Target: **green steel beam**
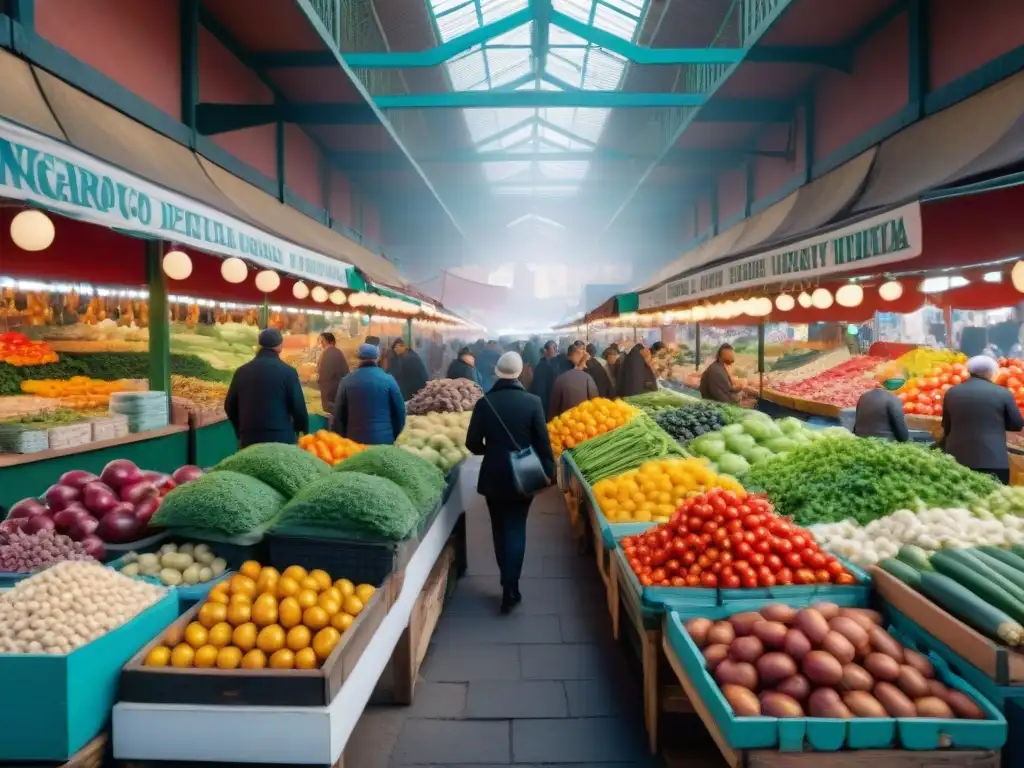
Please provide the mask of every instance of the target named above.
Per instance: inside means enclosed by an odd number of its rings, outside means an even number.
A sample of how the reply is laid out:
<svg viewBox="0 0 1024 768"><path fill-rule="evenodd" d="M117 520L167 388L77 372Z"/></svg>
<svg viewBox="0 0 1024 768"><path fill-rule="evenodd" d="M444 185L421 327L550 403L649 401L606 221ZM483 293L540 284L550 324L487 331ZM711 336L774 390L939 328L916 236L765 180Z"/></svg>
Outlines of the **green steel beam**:
<svg viewBox="0 0 1024 768"><path fill-rule="evenodd" d="M180 93L182 121L189 130L191 147L195 149L196 131L196 107L199 100L199 68L200 10L200 0L181 0L179 11L180 15L180 64L181 86Z"/></svg>
<svg viewBox="0 0 1024 768"><path fill-rule="evenodd" d="M930 8L926 0L909 0L908 11L908 47L909 103L916 109L916 118L921 119L926 115L925 100L930 88Z"/></svg>
<svg viewBox="0 0 1024 768"><path fill-rule="evenodd" d="M761 63L799 63L824 66L847 73L853 72L853 52L844 46L812 46L780 45L778 46L756 46L751 48L746 57L746 61Z"/></svg>
<svg viewBox="0 0 1024 768"><path fill-rule="evenodd" d="M545 75L549 50L549 35L552 11L552 0L530 0L530 10L533 22L531 32L531 58L532 72L538 84Z"/></svg>
<svg viewBox="0 0 1024 768"><path fill-rule="evenodd" d="M196 106L196 129L200 134L211 135L280 122L313 125L379 125L379 119L369 106L356 104L301 104L290 102L280 102L276 104L239 104L201 103Z"/></svg>
<svg viewBox="0 0 1024 768"><path fill-rule="evenodd" d="M575 91L571 92L555 91L522 90L511 92L465 91L421 94L383 95L375 97L376 105L381 109L454 109L543 108L659 108L692 107L701 106L705 100L704 94L694 93L646 93L607 91Z"/></svg>

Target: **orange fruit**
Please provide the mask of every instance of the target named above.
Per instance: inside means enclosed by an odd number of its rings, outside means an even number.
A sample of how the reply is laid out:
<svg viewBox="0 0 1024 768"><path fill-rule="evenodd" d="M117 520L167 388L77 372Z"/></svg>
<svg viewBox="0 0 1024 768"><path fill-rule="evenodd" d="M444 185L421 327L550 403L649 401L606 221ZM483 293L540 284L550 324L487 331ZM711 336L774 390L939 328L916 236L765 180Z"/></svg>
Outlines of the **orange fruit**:
<svg viewBox="0 0 1024 768"><path fill-rule="evenodd" d="M365 606L376 592L376 588L369 584L360 584L355 590L355 595Z"/></svg>
<svg viewBox="0 0 1024 768"><path fill-rule="evenodd" d="M319 663L315 652L311 647L305 647L295 653L294 662L295 669L316 669Z"/></svg>
<svg viewBox="0 0 1024 768"><path fill-rule="evenodd" d="M238 573L247 577L254 581L259 578L262 568L261 564L256 561L251 560L243 563L238 569Z"/></svg>
<svg viewBox="0 0 1024 768"><path fill-rule="evenodd" d="M350 580L342 578L338 580L334 583L334 587L339 590L340 593L343 598L355 593L355 585Z"/></svg>
<svg viewBox="0 0 1024 768"><path fill-rule="evenodd" d="M238 604L251 605L252 599L251 595L242 594L232 594L229 598L229 605Z"/></svg>
<svg viewBox="0 0 1024 768"><path fill-rule="evenodd" d="M284 629L276 624L262 628L258 634L256 643L258 648L266 653L271 654L279 650L284 647L286 636Z"/></svg>
<svg viewBox="0 0 1024 768"><path fill-rule="evenodd" d="M194 649L188 644L183 643L176 646L172 650L170 659L172 667L179 668L190 668L193 664L195 653Z"/></svg>
<svg viewBox="0 0 1024 768"><path fill-rule="evenodd" d="M145 666L166 667L171 660L171 651L167 646L159 645L150 650L144 662Z"/></svg>
<svg viewBox="0 0 1024 768"><path fill-rule="evenodd" d="M292 669L295 665L295 656L293 652L286 648L282 648L273 653L269 660L269 667L273 669Z"/></svg>
<svg viewBox="0 0 1024 768"><path fill-rule="evenodd" d="M251 622L247 622L236 627L232 633L231 642L242 651L247 652L255 648L258 633L258 629L255 624Z"/></svg>
<svg viewBox="0 0 1024 768"><path fill-rule="evenodd" d="M299 582L301 590L310 590L317 593L323 589L319 581L312 577L308 576L302 579Z"/></svg>
<svg viewBox="0 0 1024 768"><path fill-rule="evenodd" d="M268 595L262 595L253 606L251 612L252 621L259 627L263 627L277 623L278 619L278 605L276 599Z"/></svg>
<svg viewBox="0 0 1024 768"><path fill-rule="evenodd" d="M327 612L319 606L315 605L306 609L303 613L303 624L315 631L324 628L329 624L330 618Z"/></svg>
<svg viewBox="0 0 1024 768"><path fill-rule="evenodd" d="M186 628L184 637L186 642L194 649L198 649L207 643L208 635L207 629L197 622L192 622Z"/></svg>
<svg viewBox="0 0 1024 768"><path fill-rule="evenodd" d="M233 630L232 626L226 622L221 622L213 626L208 632L208 643L218 648L222 648L228 645L231 641Z"/></svg>
<svg viewBox="0 0 1024 768"><path fill-rule="evenodd" d="M354 617L349 614L342 612L338 612L331 617L331 626L343 633L351 626L354 621Z"/></svg>
<svg viewBox="0 0 1024 768"><path fill-rule="evenodd" d="M359 598L354 595L351 595L345 599L342 609L353 616L358 616L364 608L364 604Z"/></svg>
<svg viewBox="0 0 1024 768"><path fill-rule="evenodd" d="M326 627L318 632L313 638L312 647L318 658L322 661L326 660L337 645L341 638L341 633L333 627Z"/></svg>
<svg viewBox="0 0 1024 768"><path fill-rule="evenodd" d="M248 622L251 620L252 610L250 604L243 602L234 602L227 607L227 621L233 626L239 626Z"/></svg>
<svg viewBox="0 0 1024 768"><path fill-rule="evenodd" d="M256 592L256 585L255 580L241 573L235 573L229 580L229 590L232 595L245 595L251 598Z"/></svg>
<svg viewBox="0 0 1024 768"><path fill-rule="evenodd" d="M163 644L173 649L176 646L184 642L184 629L179 625L173 625L168 628L163 640Z"/></svg>
<svg viewBox="0 0 1024 768"><path fill-rule="evenodd" d="M323 608L327 612L329 616L333 616L340 611L341 606L339 602L331 597L326 595L322 595L318 601L319 606Z"/></svg>
<svg viewBox="0 0 1024 768"><path fill-rule="evenodd" d="M311 642L312 635L309 629L302 625L298 625L289 630L286 637L286 644L288 648L294 651L298 651L309 646Z"/></svg>
<svg viewBox="0 0 1024 768"><path fill-rule="evenodd" d="M319 590L324 590L329 589L332 585L331 577L327 572L321 569L315 569L309 572L309 578L311 578L317 582L319 586Z"/></svg>
<svg viewBox="0 0 1024 768"><path fill-rule="evenodd" d="M228 646L220 649L217 656L216 662L216 666L221 669L236 669L240 666L243 656L242 652L239 648L232 646Z"/></svg>
<svg viewBox="0 0 1024 768"><path fill-rule="evenodd" d="M319 599L323 599L325 597L329 597L336 601L340 605L343 601L344 597L338 589L332 586L326 589L320 594Z"/></svg>
<svg viewBox="0 0 1024 768"><path fill-rule="evenodd" d="M278 580L276 592L278 598L284 598L296 595L300 589L298 581L284 573Z"/></svg>
<svg viewBox="0 0 1024 768"><path fill-rule="evenodd" d="M267 659L263 651L256 649L250 649L243 657L241 661L241 667L244 669L262 669L266 667Z"/></svg>
<svg viewBox="0 0 1024 768"><path fill-rule="evenodd" d="M275 593L280 576L277 570L269 566L262 569L256 581L257 594L261 594L266 592Z"/></svg>
<svg viewBox="0 0 1024 768"><path fill-rule="evenodd" d="M302 588L295 596L296 599L301 608L305 609L313 606L317 604L318 597L316 591L312 589Z"/></svg>
<svg viewBox="0 0 1024 768"><path fill-rule="evenodd" d="M194 662L194 666L198 668L210 668L216 665L219 649L211 645L204 645L195 650Z"/></svg>
<svg viewBox="0 0 1024 768"><path fill-rule="evenodd" d="M229 603L229 597L226 591L216 591L218 592L211 591L208 597L208 602L226 605Z"/></svg>
<svg viewBox="0 0 1024 768"><path fill-rule="evenodd" d="M300 566L292 565L285 569L282 573L282 577L288 577L298 582L307 577L308 575L307 571Z"/></svg>
<svg viewBox="0 0 1024 768"><path fill-rule="evenodd" d="M223 604L208 602L200 607L197 618L200 624L209 630L215 625L226 620L227 612L227 608Z"/></svg>
<svg viewBox="0 0 1024 768"><path fill-rule="evenodd" d="M284 628L289 629L299 624L302 618L302 609L295 597L287 597L280 601L278 608L278 616L279 622Z"/></svg>

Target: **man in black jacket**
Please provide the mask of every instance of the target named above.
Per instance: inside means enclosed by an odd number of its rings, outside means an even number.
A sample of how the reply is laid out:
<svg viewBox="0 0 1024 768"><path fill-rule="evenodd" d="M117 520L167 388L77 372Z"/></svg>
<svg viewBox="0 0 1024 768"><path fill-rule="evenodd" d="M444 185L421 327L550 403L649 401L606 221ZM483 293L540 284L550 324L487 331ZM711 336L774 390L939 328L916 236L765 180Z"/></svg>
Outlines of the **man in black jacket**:
<svg viewBox="0 0 1024 768"><path fill-rule="evenodd" d="M463 346L458 352L458 358L452 361L447 370L446 377L450 379L464 378L481 385L481 378L475 366L475 359L469 346Z"/></svg>
<svg viewBox="0 0 1024 768"><path fill-rule="evenodd" d="M397 381L404 400L409 401L421 390L425 387L429 377L425 365L419 355L413 350L409 348L401 338L396 338L392 344L392 357L387 369Z"/></svg>
<svg viewBox="0 0 1024 768"><path fill-rule="evenodd" d="M297 443L297 434L309 432L308 414L297 370L280 359L283 337L277 329L268 328L260 332L258 339L260 348L253 360L239 367L232 378L224 406L241 448L254 444L271 442L293 444Z"/></svg>

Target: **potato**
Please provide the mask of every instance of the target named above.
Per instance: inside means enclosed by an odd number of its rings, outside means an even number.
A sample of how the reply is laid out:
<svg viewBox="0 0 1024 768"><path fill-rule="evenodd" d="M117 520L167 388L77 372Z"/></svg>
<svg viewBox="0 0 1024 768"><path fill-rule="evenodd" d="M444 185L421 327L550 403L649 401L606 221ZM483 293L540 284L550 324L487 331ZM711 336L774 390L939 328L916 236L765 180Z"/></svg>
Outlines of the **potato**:
<svg viewBox="0 0 1024 768"><path fill-rule="evenodd" d="M944 700L946 700L950 690L945 684L937 680L928 680L929 696L934 696Z"/></svg>
<svg viewBox="0 0 1024 768"><path fill-rule="evenodd" d="M178 551L179 553L184 554L191 556L193 555L195 545L191 543L186 543L179 546Z"/></svg>
<svg viewBox="0 0 1024 768"><path fill-rule="evenodd" d="M793 628L788 630L784 639L783 646L783 651L799 663L812 649L811 643L805 634L801 630Z"/></svg>
<svg viewBox="0 0 1024 768"><path fill-rule="evenodd" d="M912 700L893 684L886 682L880 682L875 687L873 692L875 697L882 705L890 717L899 718L909 718L916 717L917 713L916 708Z"/></svg>
<svg viewBox="0 0 1024 768"><path fill-rule="evenodd" d="M192 585L199 583L201 568L198 564L194 563L182 572L182 577L185 584Z"/></svg>
<svg viewBox="0 0 1024 768"><path fill-rule="evenodd" d="M227 562L222 558L215 558L210 565L211 568L215 577L224 573L227 569Z"/></svg>
<svg viewBox="0 0 1024 768"><path fill-rule="evenodd" d="M729 621L720 621L714 623L708 630L705 641L709 644L721 644L730 645L736 636L733 626Z"/></svg>
<svg viewBox="0 0 1024 768"><path fill-rule="evenodd" d="M729 657L729 646L722 644L707 645L702 652L706 662L708 670L714 672L719 663Z"/></svg>
<svg viewBox="0 0 1024 768"><path fill-rule="evenodd" d="M750 690L734 684L726 684L721 687L721 692L731 707L735 715L739 717L757 716L761 715L761 705L757 696Z"/></svg>
<svg viewBox="0 0 1024 768"><path fill-rule="evenodd" d="M193 556L196 562L202 565L209 565L214 561L215 557L213 553L209 551L202 552L197 549L193 554Z"/></svg>
<svg viewBox="0 0 1024 768"><path fill-rule="evenodd" d="M825 636L821 644L822 650L826 651L836 658L842 664L846 664L854 661L856 657L856 652L854 646L846 637L839 633L834 631L829 631Z"/></svg>
<svg viewBox="0 0 1024 768"><path fill-rule="evenodd" d="M972 698L960 691L953 690L949 690L944 700L958 718L981 720L987 719L987 715L981 708Z"/></svg>
<svg viewBox="0 0 1024 768"><path fill-rule="evenodd" d="M204 583L213 580L213 572L211 568L206 566L200 568L199 581L200 583Z"/></svg>
<svg viewBox="0 0 1024 768"><path fill-rule="evenodd" d="M839 615L829 620L829 627L831 631L837 632L845 637L853 645L855 649L863 649L864 656L869 650L869 639L868 632L856 621L846 616Z"/></svg>
<svg viewBox="0 0 1024 768"><path fill-rule="evenodd" d="M871 691L875 685L875 680L864 668L855 663L848 663L843 666L843 675L839 687L844 690L849 691Z"/></svg>
<svg viewBox="0 0 1024 768"><path fill-rule="evenodd" d="M875 611L869 609L853 608L841 608L839 612L840 616L847 617L855 621L862 626L865 630L869 630L874 626L880 625L882 621L881 615Z"/></svg>
<svg viewBox="0 0 1024 768"><path fill-rule="evenodd" d="M889 715L884 706L873 696L867 692L859 691L851 691L843 694L842 699L843 702L855 716L869 718L888 718Z"/></svg>
<svg viewBox="0 0 1024 768"><path fill-rule="evenodd" d="M762 713L766 716L780 718L799 718L804 716L804 712L799 702L791 696L775 691L765 691L760 697Z"/></svg>
<svg viewBox="0 0 1024 768"><path fill-rule="evenodd" d="M822 614L813 608L803 608L797 614L795 618L795 626L803 632L812 643L816 645L821 643L826 635L829 631L828 623Z"/></svg>
<svg viewBox="0 0 1024 768"><path fill-rule="evenodd" d="M756 668L761 683L766 686L771 686L780 681L797 674L798 670L796 662L788 655L778 652L771 652L763 655L757 661Z"/></svg>
<svg viewBox="0 0 1024 768"><path fill-rule="evenodd" d="M927 657L920 653L910 648L904 648L905 663L918 671L924 678L929 679L934 678L935 672L933 665Z"/></svg>
<svg viewBox="0 0 1024 768"><path fill-rule="evenodd" d="M763 620L763 616L759 613L750 611L736 614L730 617L729 622L737 636L745 636L751 634L754 625L758 622Z"/></svg>
<svg viewBox="0 0 1024 768"><path fill-rule="evenodd" d="M717 665L714 674L715 678L719 685L735 684L751 690L757 689L758 683L758 674L754 665L744 662L738 662L727 658Z"/></svg>
<svg viewBox="0 0 1024 768"><path fill-rule="evenodd" d="M772 622L779 622L784 624L788 624L793 621L797 613L795 609L783 604L775 603L764 607L761 611L761 616L766 620Z"/></svg>
<svg viewBox="0 0 1024 768"><path fill-rule="evenodd" d="M801 671L811 682L817 685L830 687L838 685L843 677L842 664L826 651L817 650L809 652L803 659L801 665Z"/></svg>
<svg viewBox="0 0 1024 768"><path fill-rule="evenodd" d="M160 560L160 556L154 553L144 553L139 555L137 561L140 569L156 566L159 566Z"/></svg>
<svg viewBox="0 0 1024 768"><path fill-rule="evenodd" d="M160 582L168 586L176 586L182 584L182 575L181 571L171 568L163 568L159 573Z"/></svg>
<svg viewBox="0 0 1024 768"><path fill-rule="evenodd" d="M177 552L177 545L173 543L169 543L161 546L158 553L162 556L164 554Z"/></svg>
<svg viewBox="0 0 1024 768"><path fill-rule="evenodd" d="M784 640L788 630L785 625L780 622L761 620L753 625L753 635L759 638L767 648L777 649L783 647Z"/></svg>
<svg viewBox="0 0 1024 768"><path fill-rule="evenodd" d="M801 674L796 674L783 680L776 685L775 690L791 697L800 702L804 702L810 694L811 688L810 682Z"/></svg>
<svg viewBox="0 0 1024 768"><path fill-rule="evenodd" d="M140 572L140 568L138 563L133 562L125 565L121 570L121 572L123 575L131 577L138 576Z"/></svg>
<svg viewBox="0 0 1024 768"><path fill-rule="evenodd" d="M869 640L872 648L894 659L897 663L902 664L905 658L902 645L897 641L881 626L875 626L869 630Z"/></svg>
<svg viewBox="0 0 1024 768"><path fill-rule="evenodd" d="M877 652L873 652L866 657L863 662L864 667L876 680L890 682L894 682L899 678L900 670L900 665L891 657L885 654Z"/></svg>
<svg viewBox="0 0 1024 768"><path fill-rule="evenodd" d="M811 608L817 610L827 621L839 615L840 607L834 603L826 601L821 601L811 605Z"/></svg>
<svg viewBox="0 0 1024 768"><path fill-rule="evenodd" d="M938 697L929 696L917 699L914 703L916 708L918 717L927 718L932 718L953 719L955 716L953 711L947 703Z"/></svg>
<svg viewBox="0 0 1024 768"><path fill-rule="evenodd" d="M808 710L811 717L845 719L851 719L854 715L842 701L838 693L830 688L819 688L810 694L808 701Z"/></svg>
<svg viewBox="0 0 1024 768"><path fill-rule="evenodd" d="M731 644L729 652L731 657L737 661L752 663L756 662L764 653L764 646L760 639L752 635L749 636L739 637Z"/></svg>
<svg viewBox="0 0 1024 768"><path fill-rule="evenodd" d="M684 626L690 637L698 648L703 648L707 643L707 634L713 623L710 619L699 617L692 618L685 622Z"/></svg>
<svg viewBox="0 0 1024 768"><path fill-rule="evenodd" d="M929 688L926 678L912 666L905 664L900 666L898 678L895 683L909 698L914 699L922 698L929 695Z"/></svg>

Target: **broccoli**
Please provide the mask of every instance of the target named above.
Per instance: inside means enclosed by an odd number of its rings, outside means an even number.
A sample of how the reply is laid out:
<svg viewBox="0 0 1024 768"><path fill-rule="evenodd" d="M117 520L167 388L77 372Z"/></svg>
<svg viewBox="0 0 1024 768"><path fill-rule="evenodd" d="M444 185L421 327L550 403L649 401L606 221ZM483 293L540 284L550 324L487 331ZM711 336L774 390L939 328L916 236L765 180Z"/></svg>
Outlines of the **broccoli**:
<svg viewBox="0 0 1024 768"><path fill-rule="evenodd" d="M280 512L286 500L278 491L257 479L232 471L217 471L206 475L176 488L167 494L151 521L153 525L171 528L198 528L218 531L230 535L244 534L266 525Z"/></svg>
<svg viewBox="0 0 1024 768"><path fill-rule="evenodd" d="M442 496L446 481L444 474L428 460L397 447L391 446L373 446L335 465L334 472L358 472L390 480L404 491L418 513L423 514L434 508Z"/></svg>
<svg viewBox="0 0 1024 768"><path fill-rule="evenodd" d="M303 488L330 472L330 466L319 458L296 446L278 443L265 443L250 446L226 458L214 467L213 472L226 471L238 472L266 483L290 500Z"/></svg>

